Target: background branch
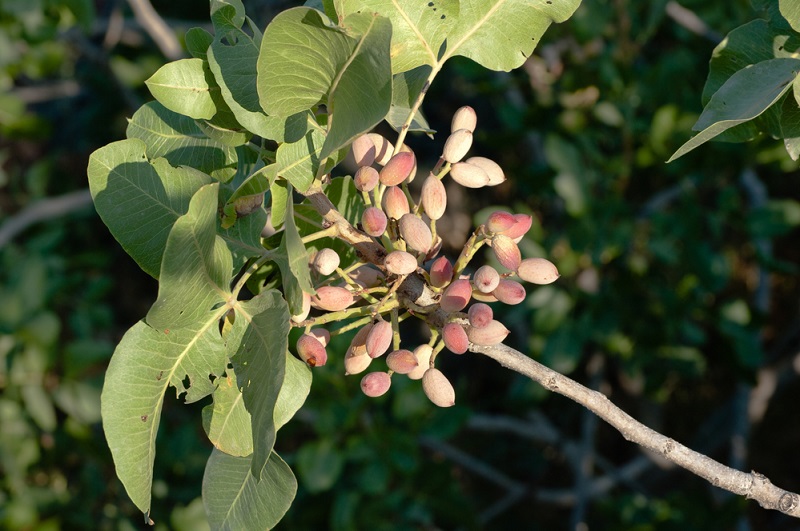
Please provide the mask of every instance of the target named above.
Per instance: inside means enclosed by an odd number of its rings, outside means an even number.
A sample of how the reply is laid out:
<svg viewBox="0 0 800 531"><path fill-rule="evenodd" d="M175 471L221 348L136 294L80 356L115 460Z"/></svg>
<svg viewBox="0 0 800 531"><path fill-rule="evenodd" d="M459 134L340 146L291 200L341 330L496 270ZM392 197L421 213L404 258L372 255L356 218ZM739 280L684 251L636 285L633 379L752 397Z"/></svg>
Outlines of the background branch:
<svg viewBox="0 0 800 531"><path fill-rule="evenodd" d="M800 517L800 496L775 486L763 475L756 472L747 473L732 469L669 438L649 428L636 420L609 401L605 395L587 388L565 376L544 366L516 350L504 345L480 346L472 344L470 350L490 357L505 367L537 381L547 389L567 397L589 409L618 430L625 439L658 453L665 458L707 480L715 486L757 501L764 508L777 510L794 517Z"/></svg>

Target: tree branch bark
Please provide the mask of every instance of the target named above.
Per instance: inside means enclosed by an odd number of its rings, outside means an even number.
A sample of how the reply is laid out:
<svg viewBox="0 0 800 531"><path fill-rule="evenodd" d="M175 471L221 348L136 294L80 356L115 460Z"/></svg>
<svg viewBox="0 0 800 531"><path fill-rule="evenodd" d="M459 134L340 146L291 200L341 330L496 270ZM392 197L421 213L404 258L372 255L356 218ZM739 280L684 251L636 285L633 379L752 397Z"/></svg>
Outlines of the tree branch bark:
<svg viewBox="0 0 800 531"><path fill-rule="evenodd" d="M544 366L520 352L504 345L480 346L472 344L470 350L493 359L506 368L535 380L549 390L562 395L589 409L619 431L625 439L657 453L665 458L707 480L715 486L756 501L764 508L776 510L793 517L800 517L800 496L773 485L767 477L754 471L747 473L730 468L671 439L649 428L636 420L609 401L605 395L587 388L565 376Z"/></svg>

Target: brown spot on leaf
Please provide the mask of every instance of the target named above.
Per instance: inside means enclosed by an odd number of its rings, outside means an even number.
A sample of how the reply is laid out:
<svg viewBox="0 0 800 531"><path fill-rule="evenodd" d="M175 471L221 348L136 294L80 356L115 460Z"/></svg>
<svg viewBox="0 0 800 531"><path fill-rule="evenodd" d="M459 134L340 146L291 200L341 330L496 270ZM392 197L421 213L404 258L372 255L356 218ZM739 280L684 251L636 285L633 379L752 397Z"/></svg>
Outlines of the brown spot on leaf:
<svg viewBox="0 0 800 531"><path fill-rule="evenodd" d="M146 422L148 417L148 415L142 415L141 418L142 422Z"/></svg>

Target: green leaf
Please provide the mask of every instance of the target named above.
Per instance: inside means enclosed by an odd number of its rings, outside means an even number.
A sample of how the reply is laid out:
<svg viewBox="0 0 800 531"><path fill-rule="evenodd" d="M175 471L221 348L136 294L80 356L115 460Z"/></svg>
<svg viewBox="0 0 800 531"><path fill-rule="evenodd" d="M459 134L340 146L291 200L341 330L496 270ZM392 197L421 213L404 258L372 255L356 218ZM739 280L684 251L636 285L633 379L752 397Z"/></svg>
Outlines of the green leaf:
<svg viewBox="0 0 800 531"><path fill-rule="evenodd" d="M136 138L112 143L96 151L91 155L87 171L91 193L98 213L120 244L145 272L155 278L159 276L162 257L169 233L176 220L188 211L191 198L197 190L212 180L206 175L190 167L174 168L164 159L147 160L144 143Z"/></svg>
<svg viewBox="0 0 800 531"><path fill-rule="evenodd" d="M217 236L217 207L219 183L203 186L192 198L188 212L176 221L169 234L165 248L160 272L158 298L147 314L146 323L158 330L181 328L204 318L212 309L225 303L230 296L230 283L232 279L232 257L224 240Z"/></svg>
<svg viewBox="0 0 800 531"><path fill-rule="evenodd" d="M777 101L790 89L800 67L800 59L781 58L764 61L736 73L715 93L693 128L702 131L678 149L667 162L674 160L701 145L729 128L757 117Z"/></svg>
<svg viewBox="0 0 800 531"><path fill-rule="evenodd" d="M310 276L310 269L308 265L308 255L297 228L294 218L294 208L291 188L288 189L284 227L284 234L274 260L278 265L281 271L285 297L292 315L301 313L303 292L311 294L315 293Z"/></svg>
<svg viewBox="0 0 800 531"><path fill-rule="evenodd" d="M324 158L348 143L358 135L372 128L384 118L391 103L391 63L389 52L391 37L391 25L387 19L366 14L354 14L344 21L346 30L336 26L323 14L313 9L301 7L285 11L276 17L265 31L258 63L258 91L262 107L269 115L286 116L307 110L321 102L325 103L331 116L328 127L328 135L319 158Z"/></svg>
<svg viewBox="0 0 800 531"><path fill-rule="evenodd" d="M210 7L211 18L216 34L222 34L231 31L238 31L242 26L246 18L245 9L241 0L211 0Z"/></svg>
<svg viewBox="0 0 800 531"><path fill-rule="evenodd" d="M259 471L260 481L250 473L252 462L251 457L235 457L227 455L217 450L213 450L206 466L203 480L202 495L209 523L213 529L237 530L242 529L268 529L274 527L281 519L289 508L296 495L297 483L289 466L274 452Z"/></svg>
<svg viewBox="0 0 800 531"><path fill-rule="evenodd" d="M795 31L800 32L800 4L795 0L779 0L779 7L781 15L782 15Z"/></svg>
<svg viewBox="0 0 800 531"><path fill-rule="evenodd" d="M236 171L237 157L235 148L207 138L197 125L195 121L185 116L170 111L158 102L150 102L139 108L130 120L126 131L128 138L138 138L146 144L146 154L151 159L164 157L174 166L190 166L223 181L230 179Z"/></svg>
<svg viewBox="0 0 800 531"><path fill-rule="evenodd" d="M213 404L204 407L202 411L202 423L207 435L215 448L229 455L240 457L247 457L253 453L253 442L250 416L244 405L243 396L236 384L236 376L233 369L228 368L226 376L216 380L217 386L213 394Z"/></svg>
<svg viewBox="0 0 800 531"><path fill-rule="evenodd" d="M297 470L306 489L311 493L318 493L330 489L338 479L344 467L344 461L341 450L335 447L332 439L325 439L304 444L297 454Z"/></svg>
<svg viewBox="0 0 800 531"><path fill-rule="evenodd" d="M392 71L396 74L408 71L423 65L433 66L438 63L440 49L459 18L459 3L450 0L431 2L427 1L403 2L396 0L342 0L339 16L344 17L356 12L376 12L390 19L392 26L391 54L392 58Z"/></svg>
<svg viewBox="0 0 800 531"><path fill-rule="evenodd" d="M101 411L105 435L112 454L118 476L135 505L145 513L149 513L155 453L155 442L165 393L169 385L175 386L178 396L186 392L186 402L195 402L214 391L209 376L224 373L227 358L222 339L219 334L218 321L228 310L222 307L203 321L183 329L160 332L140 321L125 334L116 349L107 370L101 398ZM189 387L185 389L184 380L189 381Z"/></svg>
<svg viewBox="0 0 800 531"><path fill-rule="evenodd" d="M270 208L271 217L270 221L273 229L278 230L283 224L285 220L286 210L289 191L287 181L283 179L276 179L270 187L271 203L271 210Z"/></svg>
<svg viewBox="0 0 800 531"><path fill-rule="evenodd" d="M800 97L800 78L796 78L793 84L794 98L786 97L781 108L780 114L781 126L781 135L788 153L792 159L796 161L800 156L800 106L798 103L798 97Z"/></svg>
<svg viewBox="0 0 800 531"><path fill-rule="evenodd" d="M288 307L278 291L268 290L250 300L235 304L236 316L231 336L231 345L238 347L231 357L237 377L237 385L242 391L245 406L250 414L254 445L252 473L258 478L271 453L275 440L276 426L274 420L275 405L285 378L286 356L290 326L290 316Z"/></svg>
<svg viewBox="0 0 800 531"><path fill-rule="evenodd" d="M283 143L276 152L277 164L276 174L286 179L296 188L302 192L306 191L312 183L319 168L325 135L316 128L308 132L303 139L293 143Z"/></svg>
<svg viewBox="0 0 800 531"><path fill-rule="evenodd" d="M208 82L211 75L208 65L202 59L192 58L173 61L163 66L150 77L145 83L154 97L163 105L174 112L197 119L210 119L215 115L217 110L210 93L213 86Z"/></svg>
<svg viewBox="0 0 800 531"><path fill-rule="evenodd" d="M281 428L293 417L306 401L310 391L312 380L311 370L305 363L291 355L287 349L286 356L285 378L275 405L274 419L276 430Z"/></svg>
<svg viewBox="0 0 800 531"><path fill-rule="evenodd" d="M191 56L199 59L206 60L207 56L207 51L214 39L213 35L204 29L199 27L189 28L185 35L185 41L186 47Z"/></svg>
<svg viewBox="0 0 800 531"><path fill-rule="evenodd" d="M386 120L398 133L406 121L416 100L421 92L431 71L430 67L422 66L410 71L395 75L393 79L393 85L392 104ZM417 131L429 133L435 132L430 127L427 121L418 109L407 131Z"/></svg>
<svg viewBox="0 0 800 531"><path fill-rule="evenodd" d="M460 0L460 10L456 26L447 35L446 50L440 62L457 55L466 57L491 70L510 71L522 65L532 53L547 28L554 22L559 23L568 19L575 12L581 0Z"/></svg>

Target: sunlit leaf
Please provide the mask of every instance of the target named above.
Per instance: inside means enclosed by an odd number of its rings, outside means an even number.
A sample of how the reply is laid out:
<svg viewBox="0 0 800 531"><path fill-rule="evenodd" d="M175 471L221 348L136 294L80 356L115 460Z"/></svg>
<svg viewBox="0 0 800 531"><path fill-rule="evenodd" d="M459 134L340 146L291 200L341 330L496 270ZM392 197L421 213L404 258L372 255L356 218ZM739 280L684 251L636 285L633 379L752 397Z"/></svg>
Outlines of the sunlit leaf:
<svg viewBox="0 0 800 531"><path fill-rule="evenodd" d="M207 64L201 59L193 58L191 59L182 59L168 63L155 72L145 83L155 98L164 106L174 112L196 119L211 119L216 113L216 107L210 93L217 88L207 80L211 75Z"/></svg>

